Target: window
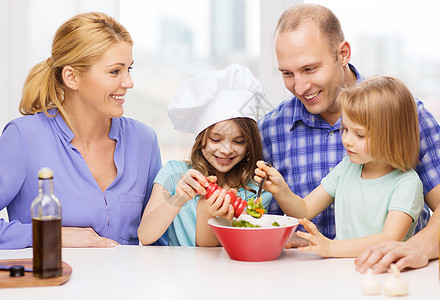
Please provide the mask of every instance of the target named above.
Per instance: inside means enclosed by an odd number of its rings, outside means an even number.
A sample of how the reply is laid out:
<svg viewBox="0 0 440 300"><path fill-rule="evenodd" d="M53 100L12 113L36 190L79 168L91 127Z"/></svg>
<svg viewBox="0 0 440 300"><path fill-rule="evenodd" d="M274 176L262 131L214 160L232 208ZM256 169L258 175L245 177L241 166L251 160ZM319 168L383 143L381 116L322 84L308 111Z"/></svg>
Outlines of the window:
<svg viewBox="0 0 440 300"><path fill-rule="evenodd" d="M68 4L53 0L42 0L37 3L29 0L0 1L0 6L3 18L0 19L0 38L6 42L6 46L0 48L1 60L4 67L0 71L0 83L4 96L1 100L0 129L10 120L19 116L18 106L24 81L31 67L50 56L50 48L54 33L62 23L75 14L90 11L102 11L118 19L131 33L135 42L134 49L135 64L132 74L135 86L127 95L125 106L126 116L135 118L153 127L157 132L164 162L173 159L186 159L193 142L193 134L183 134L174 130L166 112L166 108L180 85L185 79L199 72L223 68L232 63L237 63L247 66L262 83L272 107L289 95L283 84L276 66L273 43L273 33L278 17L288 7L300 1L296 0L269 1L265 0L131 0L75 0Z"/></svg>
<svg viewBox="0 0 440 300"><path fill-rule="evenodd" d="M174 129L166 110L178 88L185 79L197 73L224 68L233 62L248 66L254 74L258 77L259 48L259 6L256 0L204 0L126 1L120 1L120 21L131 34L134 41L134 58L135 62L132 74L135 86L127 95L125 106L125 115L139 120L153 127L158 135L163 162L173 159L180 160L187 159L194 141L194 135L180 133Z"/></svg>
<svg viewBox="0 0 440 300"><path fill-rule="evenodd" d="M440 39L437 38L436 29L440 27L440 20L437 16L438 9L435 3L429 0L409 1L388 1L374 0L355 2L348 0L321 0L311 1L307 0L303 2L313 2L327 7L333 11L340 20L345 34L345 38L352 45L352 57L351 61L362 75L366 76L381 75L387 75L399 78L408 86L414 97L419 98L436 118L440 121Z"/></svg>

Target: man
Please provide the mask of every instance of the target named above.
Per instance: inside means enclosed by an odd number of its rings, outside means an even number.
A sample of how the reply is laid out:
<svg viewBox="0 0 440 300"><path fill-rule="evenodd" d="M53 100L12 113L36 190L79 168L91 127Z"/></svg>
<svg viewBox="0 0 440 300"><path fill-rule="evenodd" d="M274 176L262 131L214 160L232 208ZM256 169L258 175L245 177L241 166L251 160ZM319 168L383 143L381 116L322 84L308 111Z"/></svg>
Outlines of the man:
<svg viewBox="0 0 440 300"><path fill-rule="evenodd" d="M328 9L319 5L305 4L290 8L281 16L276 29L275 44L278 63L286 87L293 95L260 120L259 125L263 143L265 160L269 161L284 177L292 191L303 198L320 184L321 180L347 155L341 140L341 109L336 98L341 87L358 83L364 79L349 62L351 57L351 46L344 38L339 19ZM416 169L424 185L425 203L434 210L440 199L440 128L431 114L425 110L421 102L417 101L421 137L420 164ZM329 238L335 238L334 206L331 206L312 220L316 225L319 231ZM426 225L429 216L429 211L426 205L420 216L416 232ZM270 214L283 214L274 198L269 209ZM299 246L295 241L289 246Z"/></svg>

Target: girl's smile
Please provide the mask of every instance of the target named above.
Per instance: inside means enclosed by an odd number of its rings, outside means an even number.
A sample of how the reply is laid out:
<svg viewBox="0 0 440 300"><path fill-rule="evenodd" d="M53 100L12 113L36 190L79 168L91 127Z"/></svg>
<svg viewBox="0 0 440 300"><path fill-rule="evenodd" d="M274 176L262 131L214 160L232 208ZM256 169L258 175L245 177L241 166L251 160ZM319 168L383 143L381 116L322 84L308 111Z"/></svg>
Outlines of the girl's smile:
<svg viewBox="0 0 440 300"><path fill-rule="evenodd" d="M231 162L233 161L234 157L224 158L226 157L221 157L214 155L214 156L217 160L219 163L227 165L226 164L232 163Z"/></svg>

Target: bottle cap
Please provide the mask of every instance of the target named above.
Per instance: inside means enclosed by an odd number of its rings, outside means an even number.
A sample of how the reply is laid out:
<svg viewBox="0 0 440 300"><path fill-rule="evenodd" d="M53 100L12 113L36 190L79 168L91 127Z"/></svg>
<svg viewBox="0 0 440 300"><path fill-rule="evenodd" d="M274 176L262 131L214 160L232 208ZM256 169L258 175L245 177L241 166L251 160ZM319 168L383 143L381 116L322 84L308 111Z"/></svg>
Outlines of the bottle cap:
<svg viewBox="0 0 440 300"><path fill-rule="evenodd" d="M22 265L14 265L9 268L10 272L10 277L20 277L24 276L24 266Z"/></svg>
<svg viewBox="0 0 440 300"><path fill-rule="evenodd" d="M53 178L53 172L50 168L44 167L43 168L39 170L38 175L40 179L48 179Z"/></svg>

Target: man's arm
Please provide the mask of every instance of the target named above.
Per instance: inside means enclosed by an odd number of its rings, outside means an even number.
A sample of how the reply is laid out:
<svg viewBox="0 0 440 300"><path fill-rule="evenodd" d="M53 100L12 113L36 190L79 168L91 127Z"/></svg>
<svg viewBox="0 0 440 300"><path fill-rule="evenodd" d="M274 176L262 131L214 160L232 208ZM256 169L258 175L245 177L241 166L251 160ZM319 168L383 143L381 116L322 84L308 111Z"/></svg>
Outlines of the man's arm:
<svg viewBox="0 0 440 300"><path fill-rule="evenodd" d="M439 184L430 191L425 197L425 202L429 207L434 212L440 203L440 184Z"/></svg>
<svg viewBox="0 0 440 300"><path fill-rule="evenodd" d="M383 242L371 247L355 260L356 270L364 274L371 267L375 273L380 273L386 271L391 263L395 262L399 270L406 268L420 268L426 266L431 259L435 259L439 257L439 238L440 216L440 206L438 203L440 198L437 198L437 207L425 228L405 242L399 242L391 241ZM438 189L438 185L435 189Z"/></svg>

